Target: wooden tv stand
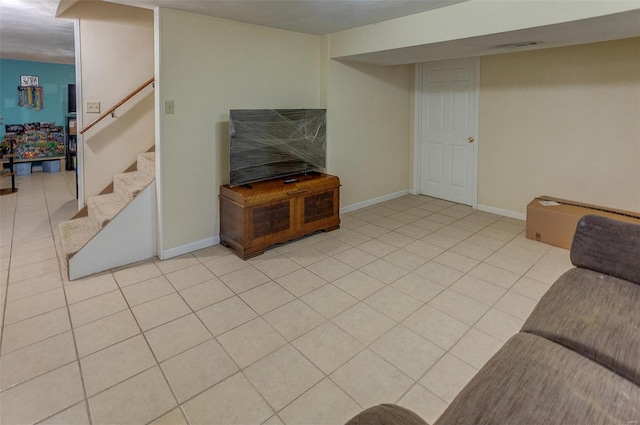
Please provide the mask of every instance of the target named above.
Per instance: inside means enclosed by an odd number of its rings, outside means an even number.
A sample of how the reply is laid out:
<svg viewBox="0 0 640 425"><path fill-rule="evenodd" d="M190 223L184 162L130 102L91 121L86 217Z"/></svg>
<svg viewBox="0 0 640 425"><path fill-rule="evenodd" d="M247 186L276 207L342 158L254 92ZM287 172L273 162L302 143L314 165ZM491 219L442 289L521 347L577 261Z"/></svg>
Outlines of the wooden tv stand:
<svg viewBox="0 0 640 425"><path fill-rule="evenodd" d="M230 248L244 260L264 253L265 249L275 244L289 241L320 230L327 231L338 229L340 224L339 211L339 198L340 182L338 177L319 173L293 176L240 186L231 187L224 185L220 187L220 236L221 244Z"/></svg>

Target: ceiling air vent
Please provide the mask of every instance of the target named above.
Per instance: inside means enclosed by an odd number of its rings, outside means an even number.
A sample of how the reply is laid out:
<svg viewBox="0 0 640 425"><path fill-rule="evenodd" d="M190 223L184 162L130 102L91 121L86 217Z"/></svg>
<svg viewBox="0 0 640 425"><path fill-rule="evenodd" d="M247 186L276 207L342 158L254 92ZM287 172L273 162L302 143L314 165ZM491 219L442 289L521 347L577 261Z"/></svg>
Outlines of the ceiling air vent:
<svg viewBox="0 0 640 425"><path fill-rule="evenodd" d="M520 48L533 46L543 44L543 42L537 41L523 41L525 42L520 42L501 45L495 46L495 48Z"/></svg>

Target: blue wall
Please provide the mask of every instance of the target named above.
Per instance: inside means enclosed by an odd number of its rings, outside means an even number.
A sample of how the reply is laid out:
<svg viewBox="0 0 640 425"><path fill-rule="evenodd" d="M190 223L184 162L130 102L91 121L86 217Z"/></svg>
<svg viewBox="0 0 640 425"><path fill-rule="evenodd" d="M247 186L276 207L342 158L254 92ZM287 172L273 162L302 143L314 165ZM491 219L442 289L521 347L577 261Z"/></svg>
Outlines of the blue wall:
<svg viewBox="0 0 640 425"><path fill-rule="evenodd" d="M75 84L75 65L0 59L0 114L3 118L3 124L0 130L0 137L4 137L6 124L20 124L28 122L54 122L58 125L64 126L68 108L68 84ZM44 106L39 112L32 108L18 107L18 92L17 88L20 84L20 75L34 75L39 77L39 84L43 88Z"/></svg>

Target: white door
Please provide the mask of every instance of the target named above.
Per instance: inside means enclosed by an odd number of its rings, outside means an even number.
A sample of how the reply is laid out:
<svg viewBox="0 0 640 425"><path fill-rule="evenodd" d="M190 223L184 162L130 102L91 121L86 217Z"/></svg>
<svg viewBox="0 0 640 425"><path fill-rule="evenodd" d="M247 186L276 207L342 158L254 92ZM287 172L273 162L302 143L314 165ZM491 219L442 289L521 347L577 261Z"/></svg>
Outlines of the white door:
<svg viewBox="0 0 640 425"><path fill-rule="evenodd" d="M420 109L418 118L421 122L419 128L420 136L420 193L438 198L473 206L477 204L477 113L478 95L476 70L478 65L477 58L463 59L423 63L420 82Z"/></svg>

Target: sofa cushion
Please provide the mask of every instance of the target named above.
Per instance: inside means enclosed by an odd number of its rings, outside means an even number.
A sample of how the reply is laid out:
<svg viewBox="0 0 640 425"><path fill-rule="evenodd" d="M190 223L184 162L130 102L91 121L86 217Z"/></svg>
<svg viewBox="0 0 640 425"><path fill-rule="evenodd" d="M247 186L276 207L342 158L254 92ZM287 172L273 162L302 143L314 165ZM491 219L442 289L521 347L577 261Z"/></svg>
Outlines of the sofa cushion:
<svg viewBox="0 0 640 425"><path fill-rule="evenodd" d="M599 216L588 215L581 218L578 222L571 249L571 260L574 265L596 271L640 284L640 225L623 222Z"/></svg>
<svg viewBox="0 0 640 425"><path fill-rule="evenodd" d="M640 286L630 282L586 269L572 269L559 278L541 299L523 326L522 331L532 333L559 343L599 363L640 386Z"/></svg>
<svg viewBox="0 0 640 425"><path fill-rule="evenodd" d="M383 404L371 407L363 411L348 421L345 425L429 425L422 418L415 413L403 407L392 404Z"/></svg>
<svg viewBox="0 0 640 425"><path fill-rule="evenodd" d="M596 363L560 345L532 334L520 333L512 337L490 360L464 388L437 421L435 425L488 424L626 424L640 417L640 388Z"/></svg>

